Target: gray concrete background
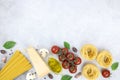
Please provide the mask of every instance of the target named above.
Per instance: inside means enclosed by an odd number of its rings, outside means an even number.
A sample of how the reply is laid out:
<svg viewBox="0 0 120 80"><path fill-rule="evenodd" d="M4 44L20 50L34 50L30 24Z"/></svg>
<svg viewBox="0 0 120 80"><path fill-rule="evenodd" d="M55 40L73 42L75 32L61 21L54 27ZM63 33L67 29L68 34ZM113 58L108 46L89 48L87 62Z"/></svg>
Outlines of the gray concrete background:
<svg viewBox="0 0 120 80"><path fill-rule="evenodd" d="M29 46L27 45L33 45L34 47L45 48L50 49L50 48L53 44L57 44L61 46L63 46L63 41L69 41L72 46L76 46L80 51L81 46L88 43L94 44L99 50L104 49L108 50L112 53L114 60L120 62L120 0L0 0L0 49L3 49L2 44L7 40L13 40L17 42L17 44L13 49L13 50L20 49L25 55L25 56L29 58L27 54L23 51ZM110 79L105 79L101 77L97 80L119 80L120 67L117 71L112 72L112 77L108 78ZM25 80L25 77L26 73L15 79L18 80ZM60 80L61 76L62 75L55 75L55 76L54 80ZM63 70L62 74L71 74L65 70ZM80 80L85 80L84 76L80 77ZM44 78L39 78L35 80L44 80ZM80 65L78 71L81 70L82 65ZM0 68L5 64L1 63ZM78 79L72 78L72 80L76 80ZM46 80L50 80L48 79L46 75ZM76 54L80 55L80 53L79 52ZM4 55L0 55L1 58ZM11 56L6 55L9 57ZM95 60L94 63L96 64Z"/></svg>

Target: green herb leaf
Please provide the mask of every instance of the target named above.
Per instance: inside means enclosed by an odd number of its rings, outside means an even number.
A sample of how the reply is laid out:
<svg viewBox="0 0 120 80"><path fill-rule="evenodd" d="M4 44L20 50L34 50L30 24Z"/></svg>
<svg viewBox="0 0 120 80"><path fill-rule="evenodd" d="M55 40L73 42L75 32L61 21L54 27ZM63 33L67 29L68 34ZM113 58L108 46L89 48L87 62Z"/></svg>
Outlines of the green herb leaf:
<svg viewBox="0 0 120 80"><path fill-rule="evenodd" d="M70 49L70 44L69 43L65 41L64 43L64 47Z"/></svg>
<svg viewBox="0 0 120 80"><path fill-rule="evenodd" d="M111 68L112 70L116 70L118 68L119 64L120 63L116 62L112 64Z"/></svg>
<svg viewBox="0 0 120 80"><path fill-rule="evenodd" d="M15 46L16 42L12 41L8 41L4 43L3 47L7 49L13 48Z"/></svg>
<svg viewBox="0 0 120 80"><path fill-rule="evenodd" d="M61 80L71 80L72 76L68 75L63 75L65 76L62 76Z"/></svg>

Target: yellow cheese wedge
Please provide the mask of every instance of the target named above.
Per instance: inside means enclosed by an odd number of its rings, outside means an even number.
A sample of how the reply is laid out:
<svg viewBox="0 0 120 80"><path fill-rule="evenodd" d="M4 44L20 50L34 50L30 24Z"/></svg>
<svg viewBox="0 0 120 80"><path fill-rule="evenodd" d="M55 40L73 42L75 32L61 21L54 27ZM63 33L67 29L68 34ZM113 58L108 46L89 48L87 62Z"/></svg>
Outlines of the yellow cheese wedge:
<svg viewBox="0 0 120 80"><path fill-rule="evenodd" d="M27 50L28 53L34 68L35 68L36 72L38 76L38 77L42 77L46 75L50 72L50 70L47 65L39 55L36 50L32 47L29 47Z"/></svg>

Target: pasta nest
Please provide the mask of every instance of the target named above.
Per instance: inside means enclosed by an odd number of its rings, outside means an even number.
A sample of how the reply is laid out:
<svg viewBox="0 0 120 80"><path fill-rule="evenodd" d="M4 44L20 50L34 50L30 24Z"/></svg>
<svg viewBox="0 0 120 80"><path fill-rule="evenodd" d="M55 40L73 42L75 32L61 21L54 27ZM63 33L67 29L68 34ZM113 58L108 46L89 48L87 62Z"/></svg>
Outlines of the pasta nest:
<svg viewBox="0 0 120 80"><path fill-rule="evenodd" d="M107 67L111 66L113 59L111 54L109 54L111 53L105 50L103 51L102 51L98 54L97 59L97 63L98 61L99 65L105 68L109 68Z"/></svg>
<svg viewBox="0 0 120 80"><path fill-rule="evenodd" d="M82 75L83 75L89 80L94 80L98 78L100 74L100 71L99 70L95 65L91 64L87 64L83 67L82 71Z"/></svg>
<svg viewBox="0 0 120 80"><path fill-rule="evenodd" d="M81 52L82 56L86 59L88 60L92 60L96 59L96 58L98 51L98 50L94 45L90 44L87 44L83 46L80 52Z"/></svg>

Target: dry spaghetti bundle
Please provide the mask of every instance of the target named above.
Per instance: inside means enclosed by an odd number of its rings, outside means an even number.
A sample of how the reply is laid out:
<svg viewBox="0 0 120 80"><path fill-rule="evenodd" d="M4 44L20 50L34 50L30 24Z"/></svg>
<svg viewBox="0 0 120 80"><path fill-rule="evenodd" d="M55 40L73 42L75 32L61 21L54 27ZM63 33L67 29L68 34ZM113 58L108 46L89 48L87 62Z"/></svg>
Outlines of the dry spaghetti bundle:
<svg viewBox="0 0 120 80"><path fill-rule="evenodd" d="M18 50L16 51L15 52L10 59L2 69L0 72L0 80L13 80L14 79L23 73L32 68L32 66L25 56Z"/></svg>

